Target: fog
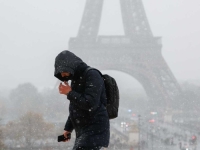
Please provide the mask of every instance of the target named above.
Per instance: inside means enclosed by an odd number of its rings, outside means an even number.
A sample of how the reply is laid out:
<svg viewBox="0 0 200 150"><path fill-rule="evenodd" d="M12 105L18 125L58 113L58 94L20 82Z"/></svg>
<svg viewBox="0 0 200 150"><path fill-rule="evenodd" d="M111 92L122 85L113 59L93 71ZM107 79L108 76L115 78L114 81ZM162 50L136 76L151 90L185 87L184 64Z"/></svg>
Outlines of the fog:
<svg viewBox="0 0 200 150"><path fill-rule="evenodd" d="M54 76L54 64L56 55L62 51L69 49L68 43L70 38L77 36L85 5L86 0L62 0L58 1L52 0L36 0L32 1L22 0L17 1L13 0L0 0L0 101L0 128L0 150L2 142L7 147L26 147L26 144L19 144L18 136L12 139L5 139L1 141L1 130L4 138L5 134L12 135L12 131L7 128L13 128L13 124L8 121L20 121L20 117L25 118L35 117L43 125L53 133L47 133L45 136L55 137L41 144L46 145L56 145L56 137L63 132L62 128L68 115L68 102L65 96L59 95L57 87L58 80ZM200 117L197 113L200 109L199 103L200 97L200 50L199 52L200 44L200 23L199 19L200 9L200 0L195 0L191 1L185 0L142 0L151 30L154 36L158 36L162 37L162 55L168 66L172 72L185 95L183 96L187 101L178 100L183 112L178 116L177 114L173 116L173 122L179 122L173 129L169 123L157 124L160 130L154 130L159 134L159 138L154 136L154 133L148 135L152 136L148 142L151 146L153 138L160 142L161 138L165 143L167 138L170 141L173 133L174 142L178 145L181 140L181 136L188 136L184 143L188 144L192 134L199 135L200 129L195 126L198 122ZM127 111L141 115L141 122L146 129L145 120L152 119L149 115L149 105L152 109L156 103L152 104L142 84L130 74L117 70L101 70L102 72L110 75L115 78L118 84L120 93L120 105L119 118L114 121L116 124L128 118L138 123L140 118L135 119L128 114ZM104 0L104 2L98 35L124 35L124 31L119 0ZM191 124L184 120L183 115L190 114ZM141 129L143 141L147 140L145 130ZM37 137L41 138L39 134L32 140L38 145ZM181 127L185 132L177 130ZM45 132L45 130L39 130L35 132ZM18 144L10 144L13 140ZM186 124L181 124L180 121L187 122ZM179 149L175 145L172 149ZM162 147L162 143L156 145ZM34 129L37 125L32 124ZM179 133L180 137L174 135ZM22 128L20 131L27 130ZM19 123L16 127L20 127ZM162 148L154 148L157 150ZM164 134L168 135L166 138ZM73 139L71 145L73 145Z"/></svg>
<svg viewBox="0 0 200 150"><path fill-rule="evenodd" d="M1 24L0 32L1 30L0 38L1 42L0 46L1 74L1 87L6 87L11 88L16 87L19 83L30 82L39 87L53 86L56 80L53 76L53 66L55 56L61 51L68 48L68 41L70 37L75 37L78 31L84 7L85 1L80 1L76 0L72 1L62 1L56 2L52 0L34 1L27 1L23 0L17 1L9 1L1 0L0 11ZM172 1L174 0L162 1L158 0L150 1L145 0L143 1L148 19L154 36L162 36L163 40L163 44L162 53L170 68L175 76L179 80L198 80L200 75L200 70L196 67L200 65L199 45L200 31L199 27L200 23L198 19L200 1L196 0L190 2L185 0L181 1ZM112 0L104 2L102 17L99 33L101 35L119 35L124 33L121 20L119 2ZM106 23L112 18L112 22L108 24Z"/></svg>

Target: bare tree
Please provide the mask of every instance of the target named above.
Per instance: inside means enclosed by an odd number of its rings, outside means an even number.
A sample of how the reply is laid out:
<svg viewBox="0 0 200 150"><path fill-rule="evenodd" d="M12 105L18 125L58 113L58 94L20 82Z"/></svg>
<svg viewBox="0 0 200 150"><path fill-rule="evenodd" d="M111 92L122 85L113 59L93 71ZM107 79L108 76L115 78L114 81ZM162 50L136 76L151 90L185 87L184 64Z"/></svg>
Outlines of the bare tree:
<svg viewBox="0 0 200 150"><path fill-rule="evenodd" d="M3 118L6 113L7 109L6 108L6 103L5 105L6 98L5 98L1 96L0 97L0 111L1 117L0 115L1 118L0 119L2 119L2 116Z"/></svg>
<svg viewBox="0 0 200 150"><path fill-rule="evenodd" d="M0 125L0 150L2 150L6 147L5 146L2 140L3 138L2 129ZM1 120L0 119L0 121L1 121Z"/></svg>
<svg viewBox="0 0 200 150"><path fill-rule="evenodd" d="M36 113L32 112L28 112L17 120L10 122L6 125L6 134L8 139L14 141L11 143L15 143L18 144L23 147L34 147L36 143L37 142L50 140L51 134L54 128L54 125L50 123L45 122L41 114Z"/></svg>
<svg viewBox="0 0 200 150"><path fill-rule="evenodd" d="M42 107L43 101L41 100L41 96L38 91L36 87L30 83L23 83L25 84L21 84L16 88L12 90L11 91L9 96L9 100L12 101L13 107L12 109L15 111L15 117L18 116L20 116L24 114L29 111L34 111L35 109L35 107L37 107L37 111L41 112L44 108Z"/></svg>
<svg viewBox="0 0 200 150"><path fill-rule="evenodd" d="M58 91L58 89L46 89L41 92L42 98L43 103L44 101L44 107L43 112L46 118L57 121L63 120L63 123L68 116L68 110L69 100L67 100L66 96L60 95Z"/></svg>

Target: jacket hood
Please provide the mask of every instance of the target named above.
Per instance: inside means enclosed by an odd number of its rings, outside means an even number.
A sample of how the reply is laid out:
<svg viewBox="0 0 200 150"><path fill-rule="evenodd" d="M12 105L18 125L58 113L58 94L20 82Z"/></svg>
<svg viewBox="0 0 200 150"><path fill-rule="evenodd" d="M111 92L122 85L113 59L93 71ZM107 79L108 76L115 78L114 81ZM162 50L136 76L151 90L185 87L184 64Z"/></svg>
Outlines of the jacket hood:
<svg viewBox="0 0 200 150"><path fill-rule="evenodd" d="M62 72L67 72L71 74L69 78L69 80L72 79L77 69L80 64L84 63L81 59L71 52L67 50L65 50L60 53L59 53L55 59L55 63L54 68L55 66L54 76L57 78L62 81L66 81L66 78L63 78L61 75Z"/></svg>

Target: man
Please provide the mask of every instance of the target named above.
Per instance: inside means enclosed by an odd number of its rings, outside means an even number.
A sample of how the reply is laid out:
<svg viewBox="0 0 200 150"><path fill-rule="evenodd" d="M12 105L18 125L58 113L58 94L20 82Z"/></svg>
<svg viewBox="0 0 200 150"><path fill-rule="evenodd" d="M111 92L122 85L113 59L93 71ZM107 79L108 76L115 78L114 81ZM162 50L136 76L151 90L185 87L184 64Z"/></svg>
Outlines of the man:
<svg viewBox="0 0 200 150"><path fill-rule="evenodd" d="M64 131L64 136L67 137L67 134L71 133L74 129L76 134L76 138L73 150L98 150L104 147L108 147L110 135L110 128L109 119L105 105L107 101L106 102L106 98L105 87L104 82L100 74L97 70L92 69L85 73L85 71L89 66L85 63L78 57L70 51L65 50L58 54L55 60L55 69L54 76L60 80L64 82L59 84L59 90L60 94L65 94L70 102L69 107L69 115L65 125ZM71 87L68 83L67 80L71 80Z"/></svg>

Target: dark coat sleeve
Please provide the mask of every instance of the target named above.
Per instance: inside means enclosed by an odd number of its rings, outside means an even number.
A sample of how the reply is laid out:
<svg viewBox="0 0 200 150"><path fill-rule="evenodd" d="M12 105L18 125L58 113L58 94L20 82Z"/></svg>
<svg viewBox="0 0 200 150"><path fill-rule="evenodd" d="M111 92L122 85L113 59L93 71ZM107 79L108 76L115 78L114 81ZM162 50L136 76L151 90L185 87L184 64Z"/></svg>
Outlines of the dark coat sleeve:
<svg viewBox="0 0 200 150"><path fill-rule="evenodd" d="M64 130L67 131L72 132L74 128L70 118L70 116L69 116L66 122Z"/></svg>
<svg viewBox="0 0 200 150"><path fill-rule="evenodd" d="M89 70L85 76L85 88L84 93L81 94L76 92L76 91L71 90L67 96L67 98L73 103L74 103L82 109L89 110L91 111L96 109L99 103L102 89L102 87L104 84L104 82L99 72L95 70Z"/></svg>

